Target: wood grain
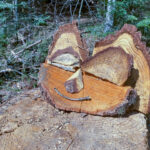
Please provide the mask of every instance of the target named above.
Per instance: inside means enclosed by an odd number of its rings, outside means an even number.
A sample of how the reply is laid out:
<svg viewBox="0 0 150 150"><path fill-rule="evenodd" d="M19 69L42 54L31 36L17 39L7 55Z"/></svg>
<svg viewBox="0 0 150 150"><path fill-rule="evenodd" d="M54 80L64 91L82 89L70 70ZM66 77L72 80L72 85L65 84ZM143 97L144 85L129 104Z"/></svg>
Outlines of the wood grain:
<svg viewBox="0 0 150 150"><path fill-rule="evenodd" d="M84 71L94 75L103 79L105 79L109 81L118 85L123 85L128 78L130 74L133 63L133 59L131 55L127 54L122 48L118 47L111 47L104 49L104 50L97 53L93 56L83 62L81 65L82 70L84 70Z"/></svg>
<svg viewBox="0 0 150 150"><path fill-rule="evenodd" d="M81 38L80 31L78 29L76 22L73 22L73 23L62 25L64 26L60 26L58 30L55 34L53 38L53 42L52 43L50 47L49 45L49 53L47 59L47 60L49 59L50 60L53 55L59 51L63 51L68 48L73 50L75 52L70 51L70 52L73 56L76 52L79 56L79 59L82 61L86 59L88 56L89 55L85 41Z"/></svg>
<svg viewBox="0 0 150 150"><path fill-rule="evenodd" d="M137 110L142 112L146 114L149 113L150 113L150 57L148 54L147 48L143 42L141 42L141 33L137 31L136 27L132 25L125 24L122 29L115 34L113 35L111 35L100 41L96 43L93 53L93 55L109 47L117 47L119 46L124 49L125 52L133 56L133 61L134 61L133 65L136 72L137 73L133 72L133 78L133 79L137 78L137 80L135 84L135 90L136 90L139 97L139 101L137 101L135 108ZM139 76L137 77L134 76L134 75Z"/></svg>
<svg viewBox="0 0 150 150"><path fill-rule="evenodd" d="M64 86L65 81L70 77L73 73L58 68L50 65L44 64L41 67L39 75L40 81L41 90L46 100L51 103L55 107L63 110L70 111L82 112L90 114L101 115L103 116L110 115L124 114L129 106L134 103L136 98L136 94L134 90L133 91L131 87L121 87L106 81L101 81L103 80L94 77L87 74L83 74L84 89L77 93L72 94L67 92ZM84 102L76 101L71 101L64 98L59 95L55 92L54 88L57 88L63 95L74 98L77 98L89 96L91 97L91 101L82 101Z"/></svg>

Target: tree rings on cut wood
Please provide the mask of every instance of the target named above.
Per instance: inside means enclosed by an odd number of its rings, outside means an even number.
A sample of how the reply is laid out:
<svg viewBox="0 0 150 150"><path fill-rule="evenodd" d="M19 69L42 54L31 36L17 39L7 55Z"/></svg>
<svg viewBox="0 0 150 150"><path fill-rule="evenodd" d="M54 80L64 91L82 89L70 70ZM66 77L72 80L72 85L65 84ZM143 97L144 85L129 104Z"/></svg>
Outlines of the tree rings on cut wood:
<svg viewBox="0 0 150 150"><path fill-rule="evenodd" d="M97 53L92 57L84 61L81 66L82 70L89 73L101 78L109 81L118 85L123 85L128 78L130 74L131 69L133 64L133 60L132 56L126 53L122 48L118 47L109 47L104 50Z"/></svg>
<svg viewBox="0 0 150 150"><path fill-rule="evenodd" d="M133 62L134 70L131 75L132 80L135 80L134 84L131 84L131 80L126 84L130 85L135 88L139 97L139 101L136 104L135 109L144 113L150 113L150 57L148 54L147 49L144 43L142 42L141 41L141 33L139 32L137 32L137 28L135 26L131 25L125 24L122 29L115 34L116 35L111 35L100 41L95 44L95 49L94 47L93 55L94 55L99 52L102 51L107 48L112 47L120 47L127 53L133 56Z"/></svg>
<svg viewBox="0 0 150 150"><path fill-rule="evenodd" d="M72 23L61 26L60 26L58 30L54 36L52 44L49 48L49 53L47 58L47 62L49 63L51 62L60 63L60 59L61 60L61 64L66 66L67 65L73 65L73 63L77 63L77 61L76 59L83 61L84 60L88 57L89 53L87 49L86 43L85 42L81 37L80 33L75 22ZM66 59L66 56L68 56L68 59Z"/></svg>
<svg viewBox="0 0 150 150"><path fill-rule="evenodd" d="M136 92L130 87L129 86L125 87L118 86L109 82L105 81L89 75L87 74L83 74L83 78L84 88L77 93L72 94L67 92L65 88L64 84L68 78L72 76L73 73L45 63L41 66L39 74L39 80L42 93L47 101L57 108L62 110L71 111L81 112L90 114L106 116L109 115L111 116L121 114L121 115L125 113L129 107L130 106L134 103L135 103L136 97ZM70 97L73 99L78 99L84 97L90 97L91 99L92 100L77 101L73 101L69 100L62 96L60 95L65 95L66 97ZM56 88L60 93L62 94L58 94L56 91Z"/></svg>

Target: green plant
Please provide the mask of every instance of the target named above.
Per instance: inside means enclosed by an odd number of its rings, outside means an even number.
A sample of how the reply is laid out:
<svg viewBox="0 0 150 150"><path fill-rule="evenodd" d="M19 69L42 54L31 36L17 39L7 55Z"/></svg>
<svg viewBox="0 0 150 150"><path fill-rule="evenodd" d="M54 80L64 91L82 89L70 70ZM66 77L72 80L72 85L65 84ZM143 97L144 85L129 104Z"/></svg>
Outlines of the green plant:
<svg viewBox="0 0 150 150"><path fill-rule="evenodd" d="M149 1L147 0L131 0L133 1L128 0L124 0L122 1L116 1L115 12L113 13L115 13L114 17L115 15L114 21L114 25L119 27L119 28L124 25L122 24L128 23L135 24L140 20L143 15L141 12L143 12L146 4Z"/></svg>
<svg viewBox="0 0 150 150"><path fill-rule="evenodd" d="M0 4L0 10L5 9L13 9L14 7L14 5L13 4L1 1Z"/></svg>
<svg viewBox="0 0 150 150"><path fill-rule="evenodd" d="M46 21L50 19L50 16L46 16L42 15L40 16L35 16L34 21L35 19L35 25L40 26L47 25Z"/></svg>

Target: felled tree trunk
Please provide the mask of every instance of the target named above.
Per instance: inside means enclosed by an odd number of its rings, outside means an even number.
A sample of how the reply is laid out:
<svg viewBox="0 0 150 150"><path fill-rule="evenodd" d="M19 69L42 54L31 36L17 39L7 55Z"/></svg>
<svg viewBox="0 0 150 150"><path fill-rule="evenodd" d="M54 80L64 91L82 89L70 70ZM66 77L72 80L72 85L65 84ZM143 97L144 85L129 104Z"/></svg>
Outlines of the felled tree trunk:
<svg viewBox="0 0 150 150"><path fill-rule="evenodd" d="M141 33L137 31L136 27L132 25L125 24L122 29L115 34L116 35L111 35L100 41L96 43L93 53L93 55L94 55L99 52L104 50L105 49L113 46L114 47L119 46L127 53L133 56L133 62L134 70L133 70L130 78L126 84L132 86L136 90L139 97L139 99L136 104L135 109L144 113L150 113L150 57L148 54L145 44L142 42L141 41Z"/></svg>

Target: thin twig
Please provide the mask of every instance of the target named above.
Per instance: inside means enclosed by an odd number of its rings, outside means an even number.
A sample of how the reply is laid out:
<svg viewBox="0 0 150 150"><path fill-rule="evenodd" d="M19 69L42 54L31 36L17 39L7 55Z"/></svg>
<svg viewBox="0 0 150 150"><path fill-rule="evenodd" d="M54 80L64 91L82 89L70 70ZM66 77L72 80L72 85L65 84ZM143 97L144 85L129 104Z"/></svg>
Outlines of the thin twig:
<svg viewBox="0 0 150 150"><path fill-rule="evenodd" d="M3 73L8 72L12 72L12 69L8 68L7 68L3 70L0 70L0 74Z"/></svg>
<svg viewBox="0 0 150 150"><path fill-rule="evenodd" d="M86 4L88 7L88 9L91 16L92 14L91 9L87 1L88 0L84 0Z"/></svg>
<svg viewBox="0 0 150 150"><path fill-rule="evenodd" d="M79 3L79 0L78 0L74 9L73 14L73 18L75 13L75 12Z"/></svg>
<svg viewBox="0 0 150 150"><path fill-rule="evenodd" d="M56 20L57 8L57 0L55 0L54 13L54 18L56 22Z"/></svg>
<svg viewBox="0 0 150 150"><path fill-rule="evenodd" d="M23 76L28 76L32 79L37 80L37 78L36 78L31 75L26 75L19 71L14 69L8 68L7 68L3 70L0 70L0 74L8 72L15 72Z"/></svg>
<svg viewBox="0 0 150 150"><path fill-rule="evenodd" d="M16 53L14 51L17 49L12 50L11 51L11 52L15 59L18 59L21 63L23 61L18 55L27 49L28 49L42 42L42 40L39 40L31 44L26 47L25 47L20 51ZM18 49L20 48L16 48ZM21 48L22 48L22 47L21 46Z"/></svg>
<svg viewBox="0 0 150 150"><path fill-rule="evenodd" d="M70 2L70 11L71 19L71 23L73 21L72 8L72 4Z"/></svg>
<svg viewBox="0 0 150 150"><path fill-rule="evenodd" d="M59 14L59 16L60 16L63 10L66 5L70 0L67 0L63 5Z"/></svg>
<svg viewBox="0 0 150 150"><path fill-rule="evenodd" d="M84 0L82 0L81 3L79 11L78 22L80 22L81 12L83 5Z"/></svg>
<svg viewBox="0 0 150 150"><path fill-rule="evenodd" d="M11 52L15 59L18 59L21 63L22 59L20 58L19 57L12 49Z"/></svg>
<svg viewBox="0 0 150 150"><path fill-rule="evenodd" d="M59 92L57 88L54 88L54 90L55 90L57 94L66 99L73 101L79 101L90 100L92 99L88 96L86 97L76 98L70 98L66 96L65 96L61 93Z"/></svg>

